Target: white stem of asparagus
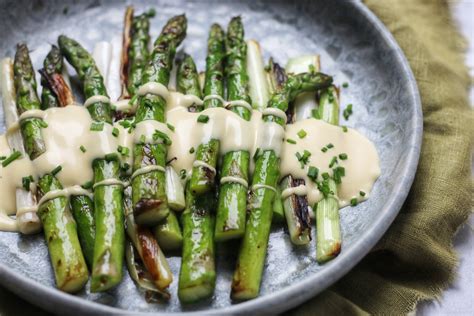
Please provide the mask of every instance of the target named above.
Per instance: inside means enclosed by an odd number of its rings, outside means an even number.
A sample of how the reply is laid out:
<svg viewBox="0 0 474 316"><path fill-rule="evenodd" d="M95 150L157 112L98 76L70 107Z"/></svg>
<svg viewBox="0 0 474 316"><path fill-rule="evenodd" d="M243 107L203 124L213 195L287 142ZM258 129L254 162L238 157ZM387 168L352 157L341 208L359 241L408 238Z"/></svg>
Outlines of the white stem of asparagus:
<svg viewBox="0 0 474 316"><path fill-rule="evenodd" d="M170 208L176 211L181 211L185 208L185 204L184 189L181 180L176 172L173 167L168 166L166 169L166 192L168 199L168 204Z"/></svg>
<svg viewBox="0 0 474 316"><path fill-rule="evenodd" d="M249 90L253 108L260 110L260 111L264 109L267 105L270 95L268 86L267 77L264 67L263 61L262 54L259 43L254 40L248 40L247 43L247 71L249 78Z"/></svg>

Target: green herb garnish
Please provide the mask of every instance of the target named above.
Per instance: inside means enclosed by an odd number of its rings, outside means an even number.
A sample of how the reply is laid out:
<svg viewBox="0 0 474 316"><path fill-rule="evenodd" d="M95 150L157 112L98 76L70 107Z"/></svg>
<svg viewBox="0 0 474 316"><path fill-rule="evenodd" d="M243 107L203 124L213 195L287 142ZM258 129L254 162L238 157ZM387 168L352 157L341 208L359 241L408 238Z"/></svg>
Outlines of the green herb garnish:
<svg viewBox="0 0 474 316"><path fill-rule="evenodd" d="M343 112L343 116L345 119L346 120L350 119L349 118L353 113L352 108L352 104L348 104L346 108L345 108Z"/></svg>
<svg viewBox="0 0 474 316"><path fill-rule="evenodd" d="M292 139L287 139L286 141L291 144L296 144L296 141Z"/></svg>
<svg viewBox="0 0 474 316"><path fill-rule="evenodd" d="M194 146L193 148L192 146L189 150L189 153L192 154L195 152Z"/></svg>
<svg viewBox="0 0 474 316"><path fill-rule="evenodd" d="M153 140L157 141L157 140L161 139L165 145L169 145L168 146L172 144L172 142L168 135L156 129L153 135Z"/></svg>
<svg viewBox="0 0 474 316"><path fill-rule="evenodd" d="M202 123L207 123L209 120L209 116L201 114L197 119L197 122Z"/></svg>
<svg viewBox="0 0 474 316"><path fill-rule="evenodd" d="M307 176L312 180L315 182L316 182L319 173L319 169L317 167L311 166L308 169Z"/></svg>
<svg viewBox="0 0 474 316"><path fill-rule="evenodd" d="M339 158L342 160L347 160L348 156L346 153L341 153L340 155L339 153Z"/></svg>
<svg viewBox="0 0 474 316"><path fill-rule="evenodd" d="M112 131L112 135L115 137L118 137L119 133L119 132L118 128L116 128L114 127Z"/></svg>
<svg viewBox="0 0 474 316"><path fill-rule="evenodd" d="M329 164L329 168L332 168L337 162L338 164L337 156L333 156Z"/></svg>
<svg viewBox="0 0 474 316"><path fill-rule="evenodd" d="M171 131L175 131L175 127L172 125L168 123L167 122L167 126Z"/></svg>
<svg viewBox="0 0 474 316"><path fill-rule="evenodd" d="M361 191L359 192L360 196L364 197L366 194L364 191Z"/></svg>
<svg viewBox="0 0 474 316"><path fill-rule="evenodd" d="M89 181L80 186L82 187L82 188L87 190L92 188L93 186L93 182L91 181Z"/></svg>
<svg viewBox="0 0 474 316"><path fill-rule="evenodd" d="M104 123L100 122L93 122L90 127L90 131L102 131L104 126Z"/></svg>
<svg viewBox="0 0 474 316"><path fill-rule="evenodd" d="M356 198L352 198L350 201L350 205L352 206L356 206L358 203L358 199Z"/></svg>
<svg viewBox="0 0 474 316"><path fill-rule="evenodd" d="M58 165L58 166L54 168L51 172L52 175L55 176L62 170L62 166L60 165Z"/></svg>
<svg viewBox="0 0 474 316"><path fill-rule="evenodd" d="M5 167L7 166L14 161L22 156L21 152L17 151L14 151L11 155L2 161L2 166Z"/></svg>
<svg viewBox="0 0 474 316"><path fill-rule="evenodd" d="M24 177L22 179L22 185L25 190L28 191L30 190L30 186L31 182L34 182L33 176L32 175L28 175L30 176Z"/></svg>
<svg viewBox="0 0 474 316"><path fill-rule="evenodd" d="M300 130L297 134L300 139L304 138L304 136L305 138L307 134L305 130L301 129L303 130Z"/></svg>
<svg viewBox="0 0 474 316"><path fill-rule="evenodd" d="M86 152L86 148L82 145L81 144L80 149L84 154Z"/></svg>

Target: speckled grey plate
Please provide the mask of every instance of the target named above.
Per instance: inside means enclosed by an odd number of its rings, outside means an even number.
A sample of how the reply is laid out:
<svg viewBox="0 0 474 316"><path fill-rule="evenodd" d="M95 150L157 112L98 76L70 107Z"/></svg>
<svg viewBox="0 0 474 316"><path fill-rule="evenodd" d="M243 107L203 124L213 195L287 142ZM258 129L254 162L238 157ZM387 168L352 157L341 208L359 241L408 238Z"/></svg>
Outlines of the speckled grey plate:
<svg viewBox="0 0 474 316"><path fill-rule="evenodd" d="M155 38L166 19L177 13L186 13L189 19L188 34L183 47L196 58L199 69L204 69L205 47L208 28L213 21L226 25L231 16L241 14L246 27L246 37L259 39L267 57L271 55L284 64L289 57L312 53L321 53L323 71L335 76L336 83L350 81L350 87L342 90L342 105L353 103L355 112L346 125L355 127L375 143L380 156L382 173L369 200L354 208L341 209L343 244L341 256L323 266L316 264L314 242L310 247L296 249L290 243L286 232L282 229L274 229L271 235L260 297L254 300L234 305L229 298L231 276L238 247L237 243L218 245L217 261L218 271L217 285L213 298L198 305L182 306L176 296L177 281L171 286L172 298L168 304L148 304L127 275L121 285L109 293L91 294L87 289L75 296L62 293L55 289L46 246L41 236L23 236L12 233L0 233L0 282L22 297L50 311L82 313L157 312L202 312L219 314L270 313L281 312L297 305L319 293L345 274L371 249L390 225L405 200L414 177L420 150L422 130L422 114L416 83L406 60L394 39L376 17L359 2L343 1L246 1L149 1L139 1L135 5L138 12L152 6L156 8L157 16L152 23L152 34ZM2 34L0 45L0 56L13 56L15 44L20 41L27 41L37 70L50 45L62 33L72 36L91 49L94 42L120 36L125 3L88 0L84 1L2 1L0 5L0 27ZM174 275L178 275L180 258L173 256L169 258Z"/></svg>

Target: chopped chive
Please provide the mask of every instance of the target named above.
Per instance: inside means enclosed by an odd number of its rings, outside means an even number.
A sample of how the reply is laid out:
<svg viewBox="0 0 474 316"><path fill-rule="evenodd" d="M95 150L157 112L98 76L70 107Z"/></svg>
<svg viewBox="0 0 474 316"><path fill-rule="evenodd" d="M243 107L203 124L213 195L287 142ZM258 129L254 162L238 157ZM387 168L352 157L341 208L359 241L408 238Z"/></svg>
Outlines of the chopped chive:
<svg viewBox="0 0 474 316"><path fill-rule="evenodd" d="M305 138L307 134L305 130L301 129L297 134L300 139L304 138L304 136Z"/></svg>
<svg viewBox="0 0 474 316"><path fill-rule="evenodd" d="M345 108L343 112L343 117L346 119L344 120L348 120L351 115L353 114L352 109L352 104L348 104L346 108Z"/></svg>
<svg viewBox="0 0 474 316"><path fill-rule="evenodd" d="M180 172L180 177L182 180L186 179L187 175L187 173L185 169L181 169Z"/></svg>
<svg viewBox="0 0 474 316"><path fill-rule="evenodd" d="M317 167L311 166L308 169L307 175L311 180L316 181L319 173L319 169Z"/></svg>
<svg viewBox="0 0 474 316"><path fill-rule="evenodd" d="M197 122L202 123L207 123L209 120L209 116L201 114L201 116L200 114L197 120Z"/></svg>
<svg viewBox="0 0 474 316"><path fill-rule="evenodd" d="M328 149L325 147L321 148L321 151L325 153L325 151L326 153Z"/></svg>
<svg viewBox="0 0 474 316"><path fill-rule="evenodd" d="M296 144L296 141L292 139L287 139L286 141L291 144Z"/></svg>
<svg viewBox="0 0 474 316"><path fill-rule="evenodd" d="M130 149L127 147L126 147L119 145L117 149L117 150L122 156L127 157L129 156Z"/></svg>
<svg viewBox="0 0 474 316"><path fill-rule="evenodd" d="M348 82L344 82L342 85L343 88L348 88L349 87L349 83Z"/></svg>
<svg viewBox="0 0 474 316"><path fill-rule="evenodd" d="M63 166L59 165L58 166L54 168L51 172L52 175L54 176L59 173L62 169L62 167Z"/></svg>
<svg viewBox="0 0 474 316"><path fill-rule="evenodd" d="M342 160L347 160L348 156L346 153L341 153L340 155L339 153L339 158Z"/></svg>
<svg viewBox="0 0 474 316"><path fill-rule="evenodd" d="M345 175L345 168L340 166L339 166L333 169L333 177L336 184L340 184L342 181L342 177L346 176Z"/></svg>
<svg viewBox="0 0 474 316"><path fill-rule="evenodd" d="M333 194L335 193L330 190L328 178L327 178L320 182L316 182L318 189L323 195L324 197L328 197L330 193L331 194Z"/></svg>
<svg viewBox="0 0 474 316"><path fill-rule="evenodd" d="M81 144L80 149L84 154L86 152L86 148L82 145Z"/></svg>
<svg viewBox="0 0 474 316"><path fill-rule="evenodd" d="M91 189L93 186L93 182L91 181L89 181L80 186L83 187L81 188L88 190L86 189Z"/></svg>
<svg viewBox="0 0 474 316"><path fill-rule="evenodd" d="M311 155L310 151L304 150L303 155L302 155L298 152L295 154L297 158L297 159L300 163L302 169L303 169L305 165L309 162L309 158Z"/></svg>
<svg viewBox="0 0 474 316"><path fill-rule="evenodd" d="M117 156L115 153L110 153L105 155L105 160L110 162L111 161L117 160L118 157Z"/></svg>
<svg viewBox="0 0 474 316"><path fill-rule="evenodd" d="M312 64L311 63L308 67L309 72L311 73L315 73L316 71L316 69L314 65Z"/></svg>
<svg viewBox="0 0 474 316"><path fill-rule="evenodd" d="M2 166L5 167L7 166L14 161L22 156L21 152L17 151L14 151L11 155L4 160L2 162Z"/></svg>
<svg viewBox="0 0 474 316"><path fill-rule="evenodd" d="M153 140L158 141L156 140L161 139L165 145L169 145L168 146L172 144L172 142L168 135L163 132L159 131L160 130L155 130L154 134L153 135Z"/></svg>
<svg viewBox="0 0 474 316"><path fill-rule="evenodd" d="M131 127L131 124L129 120L122 120L124 121L120 121L119 124L125 128L127 129Z"/></svg>
<svg viewBox="0 0 474 316"><path fill-rule="evenodd" d="M192 146L189 150L190 155L191 154L195 152L194 146L193 148Z"/></svg>
<svg viewBox="0 0 474 316"><path fill-rule="evenodd" d="M332 168L337 162L338 164L337 156L333 156L330 162L329 167L330 168Z"/></svg>
<svg viewBox="0 0 474 316"><path fill-rule="evenodd" d="M0 156L0 160L4 160L8 157L5 156Z"/></svg>
<svg viewBox="0 0 474 316"><path fill-rule="evenodd" d="M349 131L348 130L347 126L342 126L343 133L344 131L345 133Z"/></svg>
<svg viewBox="0 0 474 316"><path fill-rule="evenodd" d="M335 146L331 143L330 143L325 146L329 149L330 149L334 147Z"/></svg>
<svg viewBox="0 0 474 316"><path fill-rule="evenodd" d="M168 123L167 122L167 126L171 131L175 131L175 127L172 125Z"/></svg>
<svg viewBox="0 0 474 316"><path fill-rule="evenodd" d="M364 191L361 191L359 192L360 196L364 197L366 194Z"/></svg>
<svg viewBox="0 0 474 316"><path fill-rule="evenodd" d="M90 131L102 131L104 126L104 123L100 122L93 122L90 127Z"/></svg>
<svg viewBox="0 0 474 316"><path fill-rule="evenodd" d="M45 128L49 127L48 126L48 125L44 120L40 120L39 123L40 127Z"/></svg>
<svg viewBox="0 0 474 316"><path fill-rule="evenodd" d="M31 182L34 182L33 176L32 175L28 175L30 176L24 177L22 179L22 185L25 190L28 191L30 190L30 186Z"/></svg>
<svg viewBox="0 0 474 316"><path fill-rule="evenodd" d="M141 144L145 144L146 142L146 136L145 135L141 135L139 139L139 143Z"/></svg>
<svg viewBox="0 0 474 316"><path fill-rule="evenodd" d="M114 127L112 131L112 135L115 137L118 137L119 133L119 132L118 128L116 128Z"/></svg>
<svg viewBox="0 0 474 316"><path fill-rule="evenodd" d="M329 177L329 173L325 172L322 174L323 179L325 180L329 179L330 175Z"/></svg>
<svg viewBox="0 0 474 316"><path fill-rule="evenodd" d="M356 198L352 198L350 201L351 206L356 206L358 203L358 199Z"/></svg>

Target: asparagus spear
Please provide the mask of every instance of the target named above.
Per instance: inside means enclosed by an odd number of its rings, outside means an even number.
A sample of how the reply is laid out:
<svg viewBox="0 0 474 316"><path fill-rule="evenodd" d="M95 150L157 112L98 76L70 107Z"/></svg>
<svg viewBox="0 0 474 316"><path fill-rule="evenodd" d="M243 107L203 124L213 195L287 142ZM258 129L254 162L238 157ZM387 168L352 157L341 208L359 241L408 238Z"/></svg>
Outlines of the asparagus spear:
<svg viewBox="0 0 474 316"><path fill-rule="evenodd" d="M249 95L248 78L246 67L246 52L247 48L244 38L244 31L241 19L240 17L233 17L228 26L226 45L227 51L226 74L228 93L228 99L231 101L241 100L250 104L251 102ZM241 183L233 182L221 183L217 213L215 237L217 241L221 241L235 238L239 238L244 234L245 226L247 187ZM248 182L248 172L250 155L248 151L241 150L226 153L223 159L223 163L221 169L221 180L225 177L236 177ZM250 120L251 116L251 111L244 106L235 106L230 109L246 120Z"/></svg>
<svg viewBox="0 0 474 316"><path fill-rule="evenodd" d="M224 93L224 84L223 71L225 52L225 34L219 24L213 24L211 27L208 40L204 89L204 95L208 97L204 102L204 109L223 106L222 101L216 97L223 97ZM219 140L215 139L211 139L210 141L199 145L196 154L196 159L203 162L213 168L214 170L202 165L198 165L193 167L190 183L191 191L197 194L202 194L212 189L215 181L215 171L218 157L219 147Z"/></svg>
<svg viewBox="0 0 474 316"><path fill-rule="evenodd" d="M55 276L57 286L60 290L71 293L79 291L85 284L88 279L88 269L83 255L81 249L76 230L76 224L71 215L66 196L61 196L47 201L39 206L38 213L43 224L45 237L47 242L51 261ZM38 198L53 190L60 190L62 187L58 180L51 174L46 174L39 180L38 187Z"/></svg>
<svg viewBox="0 0 474 316"><path fill-rule="evenodd" d="M26 44L19 44L18 43L14 61L14 72L15 88L17 95L17 104L18 114L21 114L26 111L31 110L39 110L41 107L41 103L36 92L36 80ZM41 129L43 123L41 118L34 118L21 119L20 126L26 152L32 160L38 157L46 151L44 140L42 137Z"/></svg>
<svg viewBox="0 0 474 316"><path fill-rule="evenodd" d="M150 18L155 15L155 10L150 10L138 16L133 16L134 11L132 6L128 6L125 17L124 42L122 56L122 72L121 79L124 84L124 88L122 92L122 98L127 98L135 95L138 89L141 84L144 71L146 64L149 59L149 53L148 49L150 40L149 30L150 26Z"/></svg>
<svg viewBox="0 0 474 316"><path fill-rule="evenodd" d="M26 234L38 233L41 229L41 222L35 210L33 210L36 205L36 200L35 196L31 190L27 190L23 188L16 188L16 204L17 207L16 222L8 217L8 221L11 225L11 229L14 230L18 227L21 233ZM16 102L16 95L14 87L13 62L12 58L4 58L1 62L1 71L0 75L2 102L5 119L5 124L8 130L18 122L18 118ZM12 133L7 133L7 140L10 148L14 151L20 152L22 156L26 156L21 131L17 130Z"/></svg>
<svg viewBox="0 0 474 316"><path fill-rule="evenodd" d="M303 245L308 244L311 240L310 211L308 205L307 199L305 195L290 194L289 196L284 197L284 212L291 240L294 245ZM288 60L286 68L287 72L293 75L309 71L314 72L320 70L319 55L309 55ZM314 108L316 104L316 95L315 91L311 91L298 96L292 106L287 112L293 112L287 117L296 118L301 118L305 116L301 113L308 112L308 108ZM295 179L292 175L288 175L281 181L280 188L283 192L286 189L294 188L305 184L304 179Z"/></svg>
<svg viewBox="0 0 474 316"><path fill-rule="evenodd" d="M214 219L211 213L214 207L215 201L215 195L213 191L208 192L198 197L194 196L188 185L186 193L186 202L187 206L181 217L183 228L183 241L182 260L179 279L178 294L180 301L184 303L191 303L212 296L215 286L216 275L214 257L215 253L214 238L213 234L214 230Z"/></svg>
<svg viewBox="0 0 474 316"><path fill-rule="evenodd" d="M122 280L122 272L124 249L123 185L119 183L108 185L98 185L94 190L94 201L96 234L94 249L91 288L92 292L104 291L117 285ZM112 123L111 109L103 79L91 55L77 42L61 34L58 41L61 51L77 72L84 85L84 93L87 99L93 96L104 96L105 100L95 102L87 106L93 120L100 122ZM107 159L101 159L93 161L94 181L97 184L107 179L118 179L120 175L120 163L117 155Z"/></svg>
<svg viewBox="0 0 474 316"><path fill-rule="evenodd" d="M249 200L249 215L247 221L247 228L242 242L236 269L234 273L232 285L232 298L240 300L253 298L258 295L268 241L272 217L272 206L275 194L275 188L279 175L278 165L279 161L278 153L271 150L264 150L258 154L253 177L251 194ZM305 73L288 78L282 90L273 94L267 107L286 111L289 103L301 92L323 89L331 84L332 78L321 73ZM275 122L283 126L285 122L283 118L272 115L263 115L264 122Z"/></svg>
<svg viewBox="0 0 474 316"><path fill-rule="evenodd" d="M321 183L318 187L325 197L315 205L317 233L317 249L316 258L319 263L324 263L334 258L340 253L341 245L341 236L340 227L339 208L337 196L337 183L335 177L331 177L327 179L323 179ZM339 125L339 110L338 91L333 85L321 93L318 112L321 119L330 124Z"/></svg>
<svg viewBox="0 0 474 316"><path fill-rule="evenodd" d="M165 173L160 170L155 170L137 176L132 179L132 198L135 217L138 224L155 225L169 214L167 202L165 183ZM154 44L154 48L149 62L146 68L141 83L156 82L167 86L169 81L170 73L177 46L181 43L186 34L187 22L185 15L180 15L170 19L164 27L160 35ZM158 144L142 143L134 145L133 154L134 159L133 168L134 172L139 169L151 165L156 165L164 168L165 164L167 149L165 144ZM149 94L140 97L135 119L136 123L146 120L154 120L165 123L166 101L162 96Z"/></svg>

